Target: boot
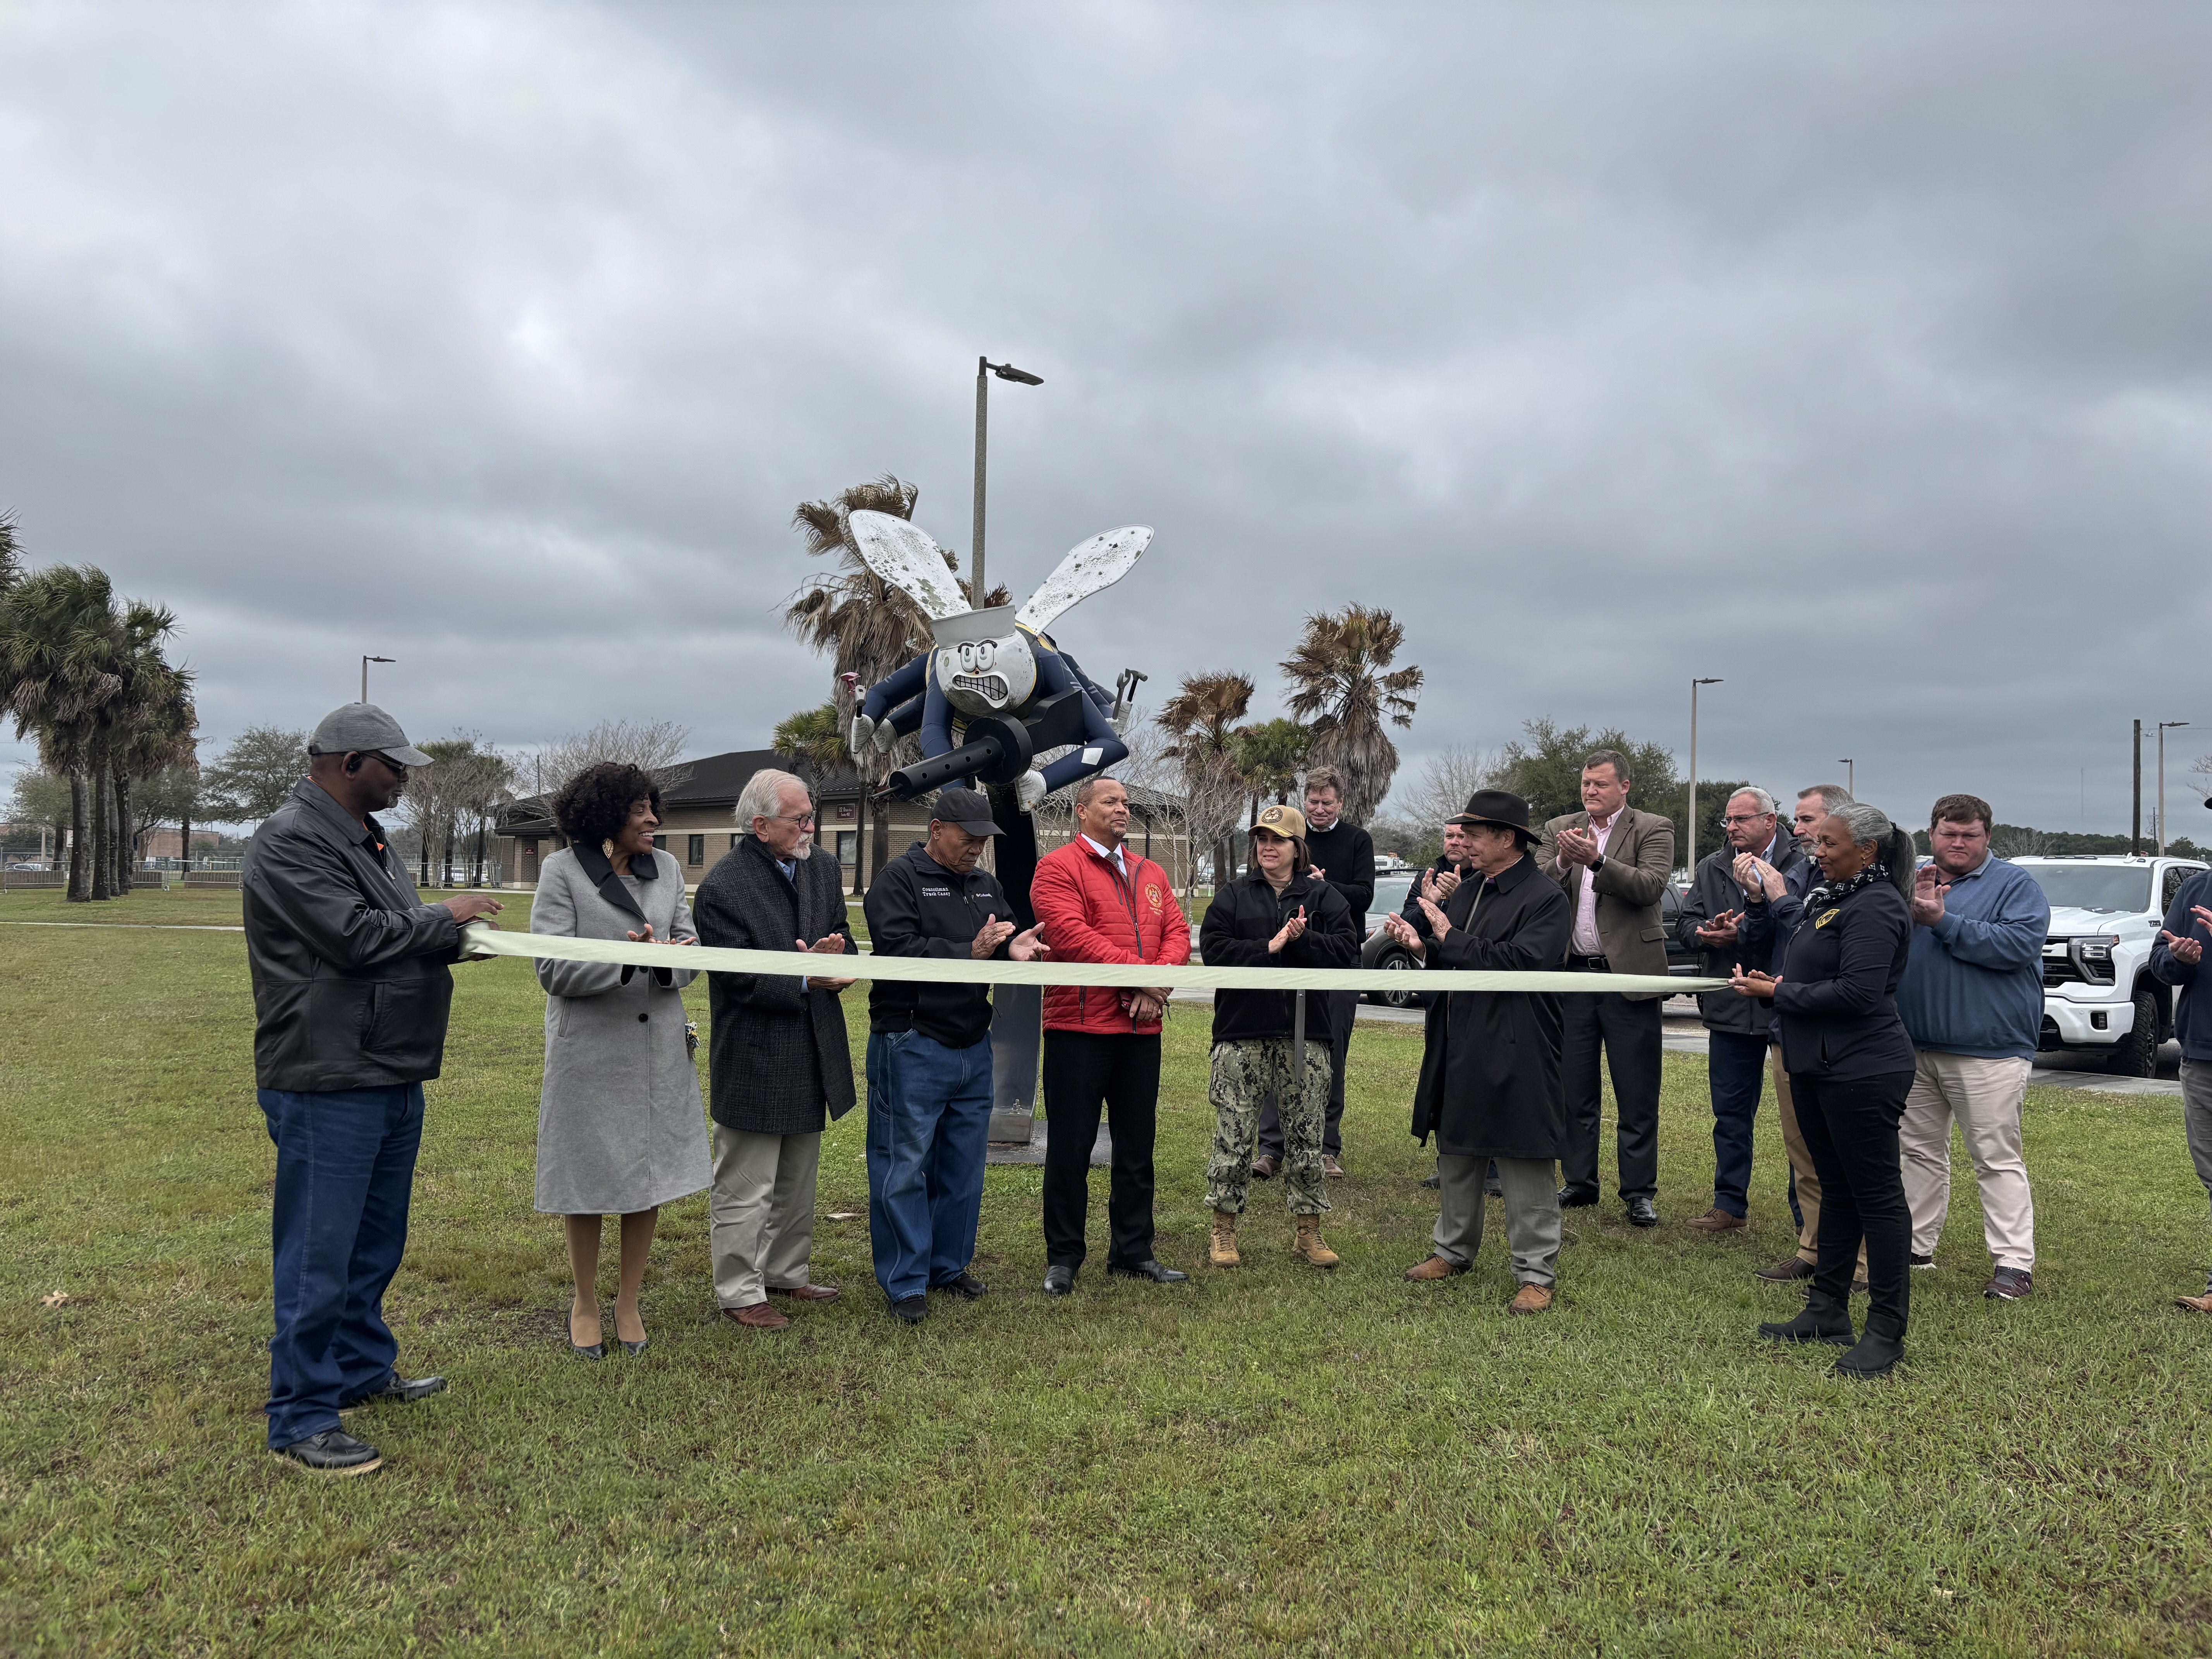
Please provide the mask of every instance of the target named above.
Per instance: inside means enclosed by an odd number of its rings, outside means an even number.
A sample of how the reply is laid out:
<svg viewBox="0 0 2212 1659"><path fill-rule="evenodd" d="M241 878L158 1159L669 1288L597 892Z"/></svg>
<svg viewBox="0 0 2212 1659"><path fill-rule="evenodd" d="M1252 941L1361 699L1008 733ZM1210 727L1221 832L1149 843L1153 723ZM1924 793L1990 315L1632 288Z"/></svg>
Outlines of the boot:
<svg viewBox="0 0 2212 1659"><path fill-rule="evenodd" d="M1301 1214L1295 1217L1296 1227L1294 1253L1315 1266L1324 1268L1333 1268L1339 1264L1340 1257L1325 1244L1319 1231L1317 1215Z"/></svg>
<svg viewBox="0 0 2212 1659"><path fill-rule="evenodd" d="M1210 1264L1216 1267L1234 1267L1242 1264L1236 1240L1237 1217L1235 1213L1216 1209L1212 1213L1209 1255Z"/></svg>
<svg viewBox="0 0 2212 1659"><path fill-rule="evenodd" d="M1856 1337L1847 1304L1814 1291L1808 1291L1805 1306L1797 1316L1788 1322L1765 1322L1758 1327L1760 1338L1786 1342L1824 1342L1849 1347Z"/></svg>
<svg viewBox="0 0 2212 1659"><path fill-rule="evenodd" d="M1887 1376L1904 1357L1903 1329L1895 1328L1895 1321L1870 1316L1866 1331L1861 1340L1837 1359L1835 1369L1838 1375L1863 1381Z"/></svg>

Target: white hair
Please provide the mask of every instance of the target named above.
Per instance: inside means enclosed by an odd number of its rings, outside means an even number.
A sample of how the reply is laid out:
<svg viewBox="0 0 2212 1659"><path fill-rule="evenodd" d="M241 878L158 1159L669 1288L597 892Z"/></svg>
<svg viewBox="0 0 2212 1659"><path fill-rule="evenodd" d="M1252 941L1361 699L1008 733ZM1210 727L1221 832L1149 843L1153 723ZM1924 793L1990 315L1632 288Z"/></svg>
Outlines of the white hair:
<svg viewBox="0 0 2212 1659"><path fill-rule="evenodd" d="M1729 798L1730 801L1740 797L1748 797L1753 799L1759 811L1764 814L1777 814L1778 811L1778 803L1769 793L1758 786L1747 784L1732 791Z"/></svg>
<svg viewBox="0 0 2212 1659"><path fill-rule="evenodd" d="M789 787L811 798L804 781L790 772L764 768L752 775L744 786L736 804L732 817L741 826L750 830L754 818L779 817L783 792Z"/></svg>

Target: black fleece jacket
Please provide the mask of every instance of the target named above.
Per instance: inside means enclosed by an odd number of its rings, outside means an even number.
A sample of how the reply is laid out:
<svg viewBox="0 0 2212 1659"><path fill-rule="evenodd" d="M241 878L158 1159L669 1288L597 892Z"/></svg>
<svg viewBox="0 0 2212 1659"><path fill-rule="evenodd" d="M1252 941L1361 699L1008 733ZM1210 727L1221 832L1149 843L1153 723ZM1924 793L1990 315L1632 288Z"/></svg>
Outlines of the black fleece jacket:
<svg viewBox="0 0 2212 1659"><path fill-rule="evenodd" d="M930 857L923 843L918 842L889 865L868 888L863 904L873 954L969 961L975 936L989 919L1015 920L1013 909L993 875L979 868L963 877L948 871ZM869 995L871 1032L879 1034L913 1030L951 1048L967 1048L988 1036L993 1014L988 986L874 981ZM1002 942L992 959L1007 960L1010 945Z"/></svg>
<svg viewBox="0 0 2212 1659"><path fill-rule="evenodd" d="M1357 966L1360 938L1352 927L1350 911L1332 883L1306 876L1294 879L1279 896L1256 870L1218 891L1206 913L1200 933L1200 951L1206 966L1340 969ZM1292 1036L1294 1028L1295 992L1223 989L1215 994L1212 1038L1216 1042ZM1329 998L1316 994L1307 997L1307 1036L1318 1043L1330 1041ZM1308 921L1307 932L1274 955L1268 952L1267 943L1302 905Z"/></svg>

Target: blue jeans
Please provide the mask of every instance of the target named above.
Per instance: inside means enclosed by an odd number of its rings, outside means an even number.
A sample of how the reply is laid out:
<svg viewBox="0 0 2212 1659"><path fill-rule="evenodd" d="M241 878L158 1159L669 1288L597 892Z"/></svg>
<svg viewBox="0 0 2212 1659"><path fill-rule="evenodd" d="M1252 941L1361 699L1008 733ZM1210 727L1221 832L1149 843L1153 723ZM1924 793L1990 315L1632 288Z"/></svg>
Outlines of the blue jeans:
<svg viewBox="0 0 2212 1659"><path fill-rule="evenodd" d="M866 1137L872 1251L876 1278L893 1304L953 1280L966 1270L973 1255L980 1215L993 1085L992 1047L988 1036L964 1048L950 1048L915 1031L871 1035L866 1050L869 1115Z"/></svg>
<svg viewBox="0 0 2212 1659"><path fill-rule="evenodd" d="M1765 1082L1769 1056L1767 1038L1713 1030L1708 1032L1708 1070L1714 1121L1715 1175L1714 1206L1740 1218L1747 1214L1747 1189L1753 1165L1753 1125Z"/></svg>
<svg viewBox="0 0 2212 1659"><path fill-rule="evenodd" d="M424 1103L420 1084L378 1089L305 1092L260 1089L257 1094L277 1152L272 1220L274 1315L266 1443L276 1449L339 1425L338 1408L380 1389L392 1376L398 1346L381 1314L381 1297L402 1261Z"/></svg>

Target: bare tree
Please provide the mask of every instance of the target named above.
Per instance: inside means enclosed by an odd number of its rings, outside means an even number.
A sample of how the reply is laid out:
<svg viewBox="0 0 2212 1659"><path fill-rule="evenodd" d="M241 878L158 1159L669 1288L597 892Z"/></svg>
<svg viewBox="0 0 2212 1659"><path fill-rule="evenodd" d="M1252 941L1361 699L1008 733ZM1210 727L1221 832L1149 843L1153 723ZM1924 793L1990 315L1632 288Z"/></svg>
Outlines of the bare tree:
<svg viewBox="0 0 2212 1659"><path fill-rule="evenodd" d="M538 750L526 766L515 764L516 777L528 776L532 793L551 794L587 766L605 761L635 765L652 775L664 790L689 778L690 768L678 763L689 738L688 728L675 720L644 721L605 720L587 731L570 733Z"/></svg>
<svg viewBox="0 0 2212 1659"><path fill-rule="evenodd" d="M1437 830L1449 817L1462 811L1470 795L1480 789L1496 787L1503 762L1491 752L1455 744L1427 759L1419 778L1404 799L1396 804L1401 813L1425 829Z"/></svg>

